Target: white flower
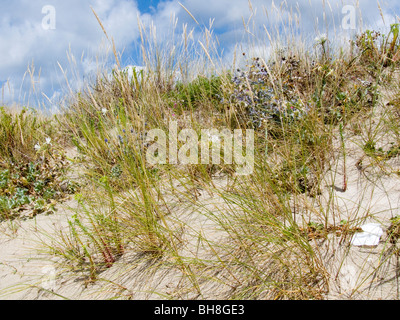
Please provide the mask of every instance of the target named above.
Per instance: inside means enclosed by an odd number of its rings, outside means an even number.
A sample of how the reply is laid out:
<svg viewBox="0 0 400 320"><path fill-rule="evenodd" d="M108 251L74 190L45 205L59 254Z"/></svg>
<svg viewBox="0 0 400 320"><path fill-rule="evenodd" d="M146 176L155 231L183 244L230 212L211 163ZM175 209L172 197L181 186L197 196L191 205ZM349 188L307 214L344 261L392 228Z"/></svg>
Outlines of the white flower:
<svg viewBox="0 0 400 320"><path fill-rule="evenodd" d="M327 36L324 32L323 34L321 34L315 38L315 42L323 44L324 43L327 41Z"/></svg>
<svg viewBox="0 0 400 320"><path fill-rule="evenodd" d="M106 114L108 110L106 108L102 108L101 111L103 115L107 115Z"/></svg>
<svg viewBox="0 0 400 320"><path fill-rule="evenodd" d="M34 148L37 152L38 151L42 148L41 147L38 143L36 144L35 144Z"/></svg>
<svg viewBox="0 0 400 320"><path fill-rule="evenodd" d="M51 145L51 138L46 138L45 141L46 144Z"/></svg>

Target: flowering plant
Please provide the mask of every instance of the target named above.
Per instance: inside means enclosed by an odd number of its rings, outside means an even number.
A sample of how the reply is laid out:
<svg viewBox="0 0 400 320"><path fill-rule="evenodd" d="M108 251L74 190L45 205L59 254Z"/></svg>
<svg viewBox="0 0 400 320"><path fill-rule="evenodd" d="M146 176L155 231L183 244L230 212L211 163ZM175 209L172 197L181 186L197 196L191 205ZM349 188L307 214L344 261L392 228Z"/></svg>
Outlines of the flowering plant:
<svg viewBox="0 0 400 320"><path fill-rule="evenodd" d="M298 68L299 62L292 58L287 61L282 57L282 61L286 66L284 73L279 75L282 82L282 86L278 86L278 79L271 73L270 68L258 58L254 58L252 63L245 72L238 69L232 80L233 89L229 97L229 102L245 110L244 115L247 119L247 123L256 128L262 127L263 123L269 119L279 123L284 118L291 122L298 120L306 114L308 109L297 94L293 85L294 78L293 71Z"/></svg>

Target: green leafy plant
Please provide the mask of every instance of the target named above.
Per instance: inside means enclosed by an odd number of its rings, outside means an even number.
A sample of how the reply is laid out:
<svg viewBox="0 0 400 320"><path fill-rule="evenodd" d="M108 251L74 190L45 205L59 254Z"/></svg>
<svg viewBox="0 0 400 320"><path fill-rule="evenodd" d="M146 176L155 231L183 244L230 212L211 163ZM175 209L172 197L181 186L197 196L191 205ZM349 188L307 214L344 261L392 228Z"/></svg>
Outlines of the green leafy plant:
<svg viewBox="0 0 400 320"><path fill-rule="evenodd" d="M199 107L204 107L208 104L212 107L217 108L222 98L222 79L218 76L213 76L209 78L199 76L194 80L188 83L178 82L175 85L174 89L167 92L166 95L167 99L171 101L170 105L175 111L180 113L184 110L188 110L195 109Z"/></svg>

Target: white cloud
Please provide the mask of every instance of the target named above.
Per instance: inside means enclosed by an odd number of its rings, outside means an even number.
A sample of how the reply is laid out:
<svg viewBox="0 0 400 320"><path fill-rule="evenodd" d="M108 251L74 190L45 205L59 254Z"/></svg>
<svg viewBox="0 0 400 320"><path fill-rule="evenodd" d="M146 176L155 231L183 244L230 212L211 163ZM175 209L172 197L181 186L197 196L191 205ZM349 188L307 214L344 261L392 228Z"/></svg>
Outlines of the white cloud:
<svg viewBox="0 0 400 320"><path fill-rule="evenodd" d="M139 35L137 20L138 16L140 16L140 13L135 2L121 1L108 1L109 3L108 7L102 5L100 12L101 12L100 17L102 16L106 18L102 22L109 36L113 37L116 45L117 49L122 49L136 39ZM97 5L93 8L96 10Z"/></svg>

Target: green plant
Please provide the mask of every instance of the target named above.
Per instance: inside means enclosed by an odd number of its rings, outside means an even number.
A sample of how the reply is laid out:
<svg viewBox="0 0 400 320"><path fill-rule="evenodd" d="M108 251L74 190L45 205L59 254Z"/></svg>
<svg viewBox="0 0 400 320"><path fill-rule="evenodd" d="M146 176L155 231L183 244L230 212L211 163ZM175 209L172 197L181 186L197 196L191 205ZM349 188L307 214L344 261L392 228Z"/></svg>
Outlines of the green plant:
<svg viewBox="0 0 400 320"><path fill-rule="evenodd" d="M386 67L395 64L399 61L399 23L391 24L389 33L386 35L376 31L367 30L359 36L355 42L356 46L360 49L362 62L374 69L379 68L379 65Z"/></svg>
<svg viewBox="0 0 400 320"><path fill-rule="evenodd" d="M0 161L6 163L16 162L17 163L21 161L26 162L33 161L36 156L36 150L33 148L38 141L43 141L50 135L55 135L54 123L52 119L46 117L41 115L35 110L28 111L28 109L24 108L20 111L7 109L3 107L0 107L0 139L2 142L0 148Z"/></svg>
<svg viewBox="0 0 400 320"><path fill-rule="evenodd" d="M167 92L168 99L171 99L171 104L177 111L190 109L195 109L201 106L205 106L210 103L212 108L216 108L221 100L222 96L221 88L222 82L221 78L217 76L212 76L209 78L199 76L194 80L186 84L178 81L173 90Z"/></svg>
<svg viewBox="0 0 400 320"><path fill-rule="evenodd" d="M51 212L54 208L54 202L63 198L69 191L60 189L59 180L63 174L62 168L67 165L59 159L58 165L52 167L49 163L31 162L0 171L0 205L2 209L2 218L8 219L18 217L21 213L22 209L32 209L35 214L42 212Z"/></svg>
<svg viewBox="0 0 400 320"><path fill-rule="evenodd" d="M400 216L396 215L396 216L390 219L391 223L387 230L387 234L389 238L389 241L393 244L395 244L400 237Z"/></svg>
<svg viewBox="0 0 400 320"><path fill-rule="evenodd" d="M327 38L320 38L315 52L306 53L293 47L275 51L270 60L264 61L263 57L250 58L248 66L232 74L229 70L222 70L219 76L198 76L189 81L188 71L189 53L185 50L180 57L155 43L145 52L145 45L150 41L140 25L146 71L135 72L131 79L122 71L116 53L117 66L111 73L112 77L98 77L92 89L78 93L73 97L70 108L57 119L80 153L90 186L74 196L78 207L53 245L52 250L65 258L73 267L87 272L90 281L99 280L99 272L114 265L120 256L128 252L138 257L145 269L181 271L178 294L159 292L168 298L185 297L186 292L193 293L195 298L202 298L204 287L225 286L229 288L219 295L231 299L323 299L328 290L332 275L325 260L326 247L334 247L335 253L348 248L347 236L358 231L356 225L370 214L370 205L365 216L359 216L363 206L358 202L354 213L339 206L335 176L343 158L343 191L347 190L348 163L351 133L348 129L351 123L364 120L370 124L369 128L360 127L358 134L367 136L359 150L372 157L382 156L393 157L399 155L397 142L386 152L376 147L379 129L388 123L379 120L378 130L372 127L382 81L389 81L383 76L384 56L394 60L397 52L398 27L394 26L384 43L385 50L378 45L378 36L368 31L358 39L358 52L347 55L335 52L329 47ZM237 176L231 166L216 164L186 165L149 165L145 157L147 149L146 132L152 128L166 130L172 117L179 124L179 128L193 128L197 133L200 128L216 124L220 127L255 129L255 155L254 172L248 176ZM57 195L57 186L52 187L41 170L34 163L16 172L5 171L0 174L0 206L8 207L30 201L38 212L45 210L48 201ZM390 132L398 133L396 121L392 121ZM182 81L174 81L177 69L181 71ZM393 237L397 234L397 221L393 221ZM208 47L202 46L209 60ZM333 235L341 237L338 245ZM208 231L209 223L216 228ZM11 204L8 197L15 194ZM226 178L226 187L220 182ZM356 216L343 218L347 214ZM216 74L215 68L209 74Z"/></svg>

